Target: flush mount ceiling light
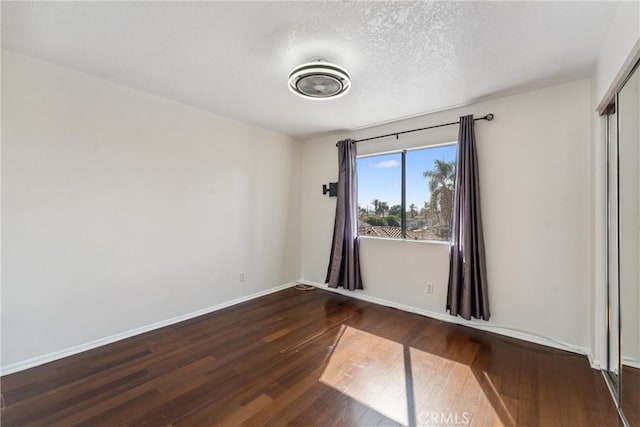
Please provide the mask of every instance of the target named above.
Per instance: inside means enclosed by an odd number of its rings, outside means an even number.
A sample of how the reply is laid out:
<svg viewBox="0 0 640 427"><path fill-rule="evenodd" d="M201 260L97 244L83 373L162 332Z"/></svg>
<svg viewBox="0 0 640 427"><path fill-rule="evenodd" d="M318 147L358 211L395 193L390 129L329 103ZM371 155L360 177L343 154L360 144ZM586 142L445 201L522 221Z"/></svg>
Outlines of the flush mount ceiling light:
<svg viewBox="0 0 640 427"><path fill-rule="evenodd" d="M295 94L304 98L317 100L332 99L342 96L350 90L351 84L351 78L348 72L343 68L327 62L323 60L318 60L303 64L293 69L289 75L289 89Z"/></svg>

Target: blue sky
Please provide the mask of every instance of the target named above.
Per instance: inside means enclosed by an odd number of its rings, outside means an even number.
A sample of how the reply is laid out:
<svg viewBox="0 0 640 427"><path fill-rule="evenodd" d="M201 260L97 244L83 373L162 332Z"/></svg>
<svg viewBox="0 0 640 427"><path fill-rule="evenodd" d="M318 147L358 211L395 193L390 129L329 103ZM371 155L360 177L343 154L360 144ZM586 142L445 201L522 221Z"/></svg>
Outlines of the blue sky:
<svg viewBox="0 0 640 427"><path fill-rule="evenodd" d="M375 199L388 203L389 207L401 203L401 152L376 156L358 158L358 205L365 208L368 204L372 210L371 201ZM450 145L419 150L407 151L407 202L407 207L413 203L417 206L418 210L423 207L425 201L429 201L428 179L423 178L423 171L433 169L435 160L455 161L457 145Z"/></svg>

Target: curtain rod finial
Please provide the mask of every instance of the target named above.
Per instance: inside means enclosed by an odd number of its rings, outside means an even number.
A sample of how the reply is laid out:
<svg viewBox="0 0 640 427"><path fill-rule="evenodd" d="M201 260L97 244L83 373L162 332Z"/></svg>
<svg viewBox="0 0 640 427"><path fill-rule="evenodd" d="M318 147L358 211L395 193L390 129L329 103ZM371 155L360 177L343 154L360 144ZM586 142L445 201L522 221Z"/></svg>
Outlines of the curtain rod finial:
<svg viewBox="0 0 640 427"><path fill-rule="evenodd" d="M494 114L490 113L488 114L483 118L486 119L488 121L490 121L494 119Z"/></svg>

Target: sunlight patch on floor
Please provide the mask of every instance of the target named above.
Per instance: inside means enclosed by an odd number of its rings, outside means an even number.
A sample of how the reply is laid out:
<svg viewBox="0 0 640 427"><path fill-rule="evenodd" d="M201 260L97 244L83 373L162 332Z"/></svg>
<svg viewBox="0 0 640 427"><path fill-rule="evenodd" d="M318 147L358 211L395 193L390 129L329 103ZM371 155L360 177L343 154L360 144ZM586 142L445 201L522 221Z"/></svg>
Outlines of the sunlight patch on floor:
<svg viewBox="0 0 640 427"><path fill-rule="evenodd" d="M403 345L351 327L346 327L320 379L321 382L366 405L385 416L404 425L408 425L407 411L406 388L403 356Z"/></svg>
<svg viewBox="0 0 640 427"><path fill-rule="evenodd" d="M498 393L497 386L486 372L474 373L468 364L473 360L473 355L459 355L449 358L439 356L413 348L406 348L401 344L351 327L345 326L319 381L403 425L514 425L514 418Z"/></svg>
<svg viewBox="0 0 640 427"><path fill-rule="evenodd" d="M489 376L483 371L474 374L469 365L473 360L465 360L465 355L459 355L449 358L439 356L413 348L409 348L413 386L415 420L417 425L464 425L487 426L504 426L493 405L496 402L506 408ZM507 421L506 425L514 425L511 417L511 422ZM510 416L506 410L504 414Z"/></svg>

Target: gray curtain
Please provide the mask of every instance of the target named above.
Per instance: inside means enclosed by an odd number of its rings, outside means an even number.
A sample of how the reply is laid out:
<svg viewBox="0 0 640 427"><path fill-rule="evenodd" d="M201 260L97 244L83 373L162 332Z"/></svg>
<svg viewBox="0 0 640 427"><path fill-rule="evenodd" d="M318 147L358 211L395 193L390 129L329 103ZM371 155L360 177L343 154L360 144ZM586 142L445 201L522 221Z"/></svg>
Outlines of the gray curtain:
<svg viewBox="0 0 640 427"><path fill-rule="evenodd" d="M460 117L456 171L454 203L452 216L449 279L448 284L447 309L453 317L458 315L468 320L472 317L489 321L490 317L484 243L480 206L480 199L477 157L473 115Z"/></svg>
<svg viewBox="0 0 640 427"><path fill-rule="evenodd" d="M325 281L331 288L343 287L350 290L363 289L360 271L358 231L357 180L356 160L357 150L355 140L344 140L337 143L338 151L339 172L336 210L332 246L327 276Z"/></svg>

